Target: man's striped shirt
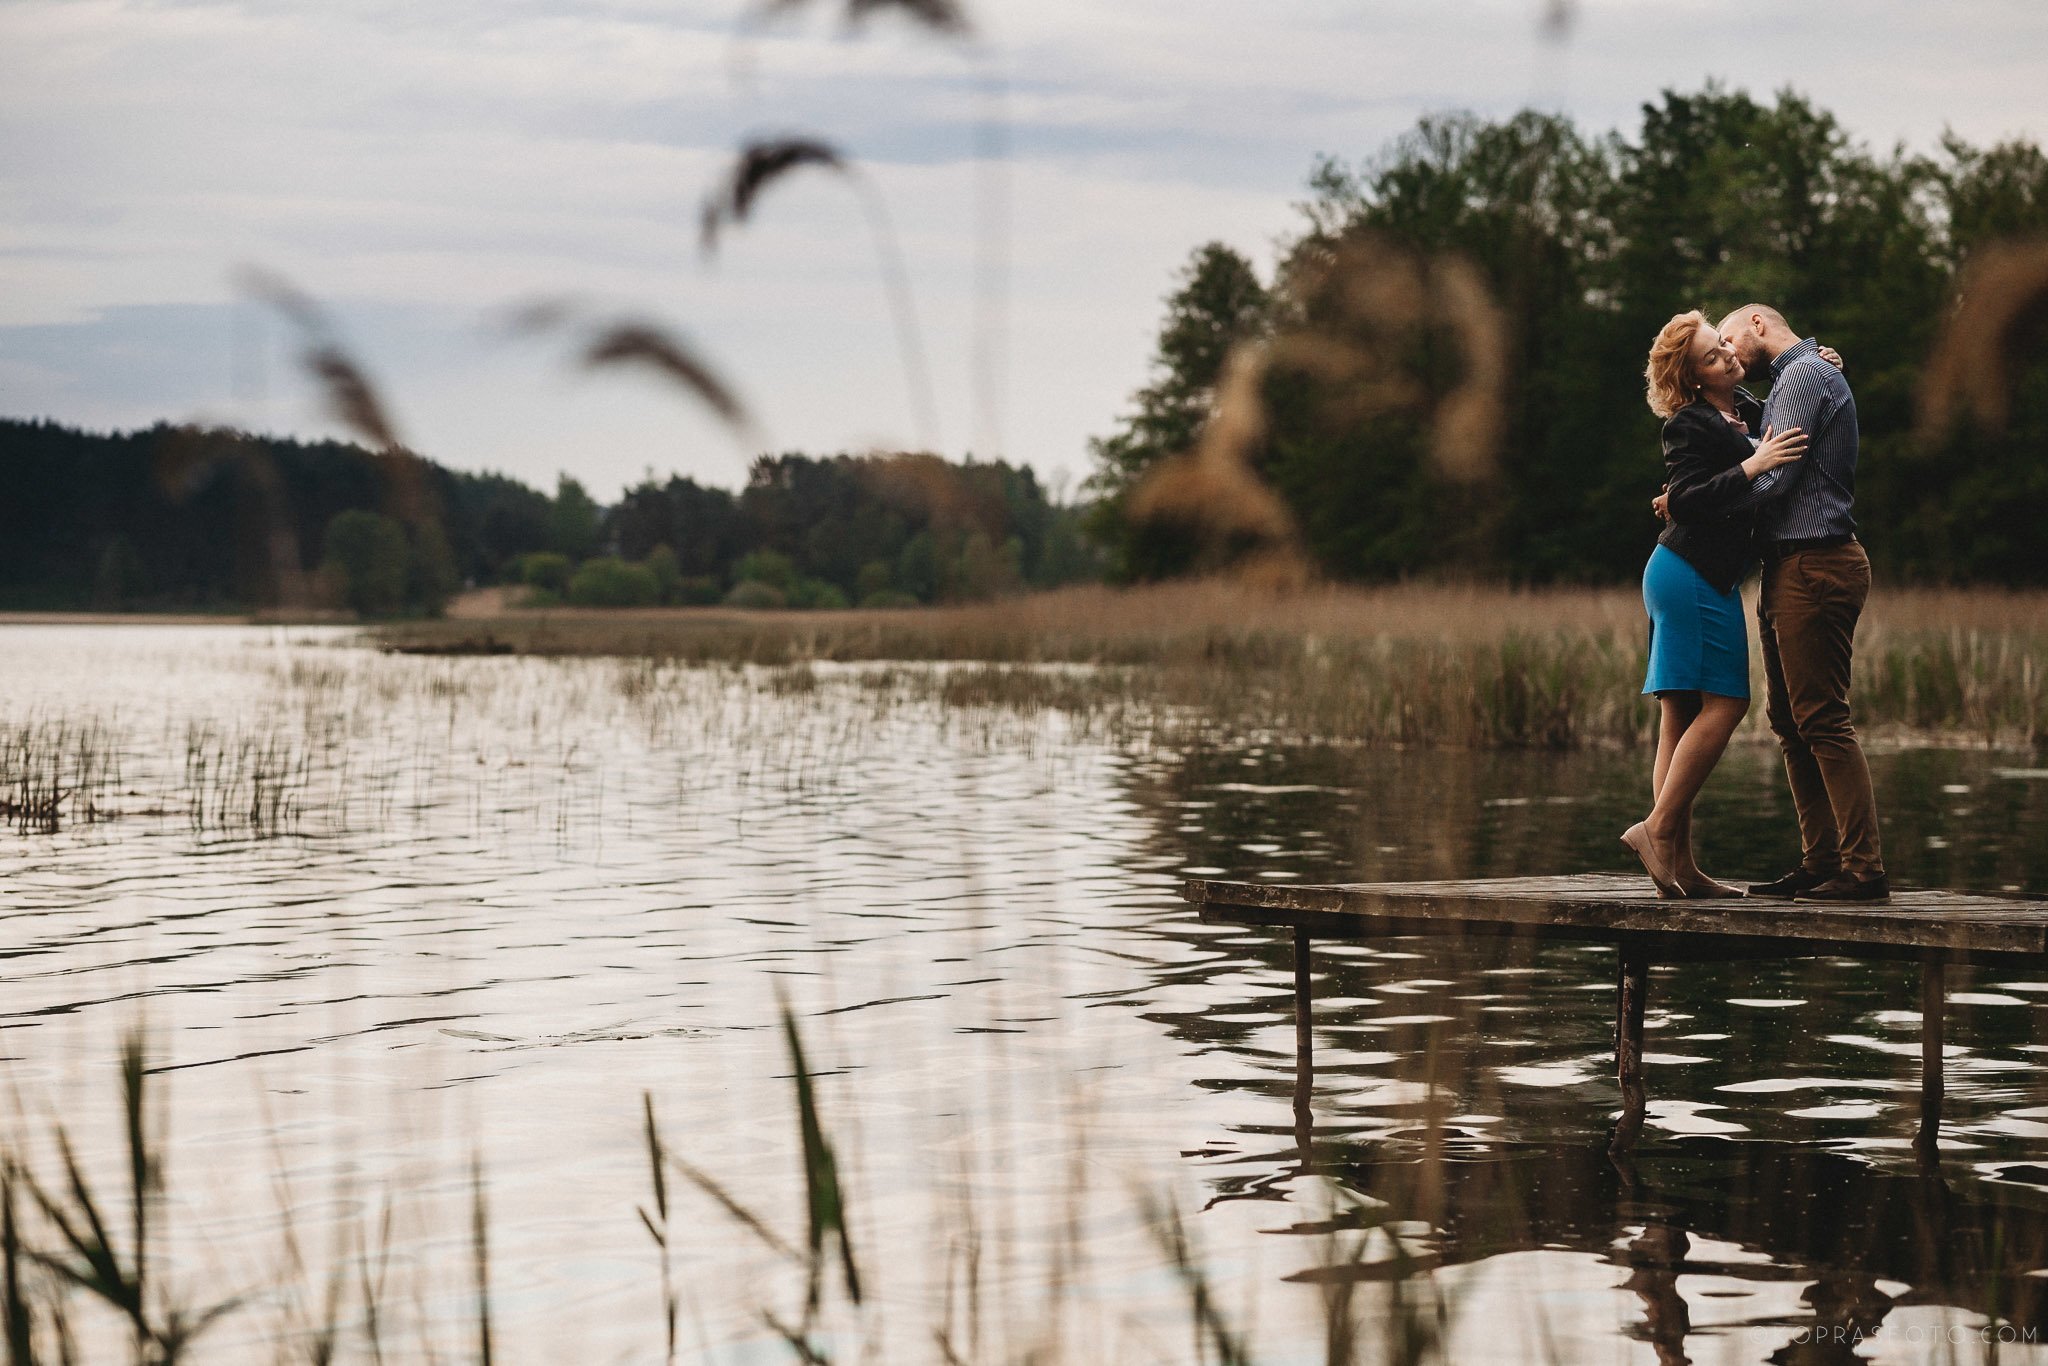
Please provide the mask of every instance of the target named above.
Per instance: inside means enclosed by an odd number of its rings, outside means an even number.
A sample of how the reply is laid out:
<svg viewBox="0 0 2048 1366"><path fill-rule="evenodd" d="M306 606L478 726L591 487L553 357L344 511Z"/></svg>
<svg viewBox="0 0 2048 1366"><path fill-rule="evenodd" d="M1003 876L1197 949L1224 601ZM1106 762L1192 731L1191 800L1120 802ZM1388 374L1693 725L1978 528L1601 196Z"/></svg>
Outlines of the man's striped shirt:
<svg viewBox="0 0 2048 1366"><path fill-rule="evenodd" d="M1852 392L1842 374L1818 355L1818 341L1807 337L1771 361L1773 380L1762 419L1764 429L1781 432L1798 426L1809 438L1803 459L1760 474L1751 486L1751 501L1758 509L1757 535L1761 542L1851 535L1856 525L1852 515L1859 435L1857 414Z"/></svg>

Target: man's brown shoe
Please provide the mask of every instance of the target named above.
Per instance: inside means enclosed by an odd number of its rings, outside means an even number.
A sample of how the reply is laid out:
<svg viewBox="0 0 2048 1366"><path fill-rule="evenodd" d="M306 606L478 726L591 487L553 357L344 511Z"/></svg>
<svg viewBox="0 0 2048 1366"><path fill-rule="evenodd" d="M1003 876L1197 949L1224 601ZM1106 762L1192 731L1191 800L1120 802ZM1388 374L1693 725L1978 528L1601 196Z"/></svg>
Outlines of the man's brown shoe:
<svg viewBox="0 0 2048 1366"><path fill-rule="evenodd" d="M1748 896L1763 898L1790 898L1795 897L1837 876L1832 873L1817 873L1800 866L1773 881L1761 884L1753 884L1748 887Z"/></svg>
<svg viewBox="0 0 2048 1366"><path fill-rule="evenodd" d="M1869 878L1858 878L1848 875L1837 876L1795 896L1796 903L1857 903L1888 902L1890 895L1889 879L1886 874L1881 873Z"/></svg>

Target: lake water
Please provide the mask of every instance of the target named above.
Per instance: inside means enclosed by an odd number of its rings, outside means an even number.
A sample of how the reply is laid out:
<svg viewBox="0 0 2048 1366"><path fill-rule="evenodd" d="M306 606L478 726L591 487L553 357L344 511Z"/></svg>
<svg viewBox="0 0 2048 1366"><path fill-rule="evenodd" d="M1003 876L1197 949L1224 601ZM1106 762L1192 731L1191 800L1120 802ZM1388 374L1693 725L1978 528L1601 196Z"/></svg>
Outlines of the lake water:
<svg viewBox="0 0 2048 1366"><path fill-rule="evenodd" d="M1359 1361L1396 1360L1400 1334L1456 1362L2048 1361L2048 1045L2035 1042L2048 976L1951 969L1947 1109L1938 1171L1917 1168L1918 980L1911 967L1822 959L1658 969L1649 1006L1649 1118L1633 1160L1610 1162L1612 950L1394 938L1317 947L1312 1127L1295 1123L1291 947L1274 935L1200 922L1175 894L1184 876L1313 881L1629 869L1615 834L1645 807L1647 755L1393 752L1261 743L1173 749L1061 714L947 707L884 669L658 669L626 662L391 658L331 631L192 627L0 628L0 723L93 725L119 762L102 821L0 835L7 1147L51 1183L60 1123L96 1181L120 1189L119 1039L141 1027L169 1152L161 1256L182 1301L246 1297L203 1338L198 1360L265 1361L321 1311L329 1268L346 1268L344 1359L364 1359L366 1246L386 1360L467 1359L476 1301L471 1171L481 1172L497 1360L661 1361L665 1333L642 1105L650 1097L667 1148L801 1252L806 1203L783 1006L795 1018L848 1195L861 1305L829 1278L816 1342L836 1360L966 1360L1196 1361L1189 1291L1160 1232L1176 1217L1219 1317L1260 1363L1323 1363L1332 1311L1360 1322ZM1904 884L2048 892L2048 777L2032 755L1891 748L1873 755L1891 872ZM770 1321L803 1317L803 1272L675 1170L666 1190L683 1359L749 1363L794 1359ZM1775 752L1752 744L1732 753L1703 799L1698 841L1707 871L1730 879L1776 875L1797 855ZM74 1297L80 1332L107 1335L112 1321Z"/></svg>

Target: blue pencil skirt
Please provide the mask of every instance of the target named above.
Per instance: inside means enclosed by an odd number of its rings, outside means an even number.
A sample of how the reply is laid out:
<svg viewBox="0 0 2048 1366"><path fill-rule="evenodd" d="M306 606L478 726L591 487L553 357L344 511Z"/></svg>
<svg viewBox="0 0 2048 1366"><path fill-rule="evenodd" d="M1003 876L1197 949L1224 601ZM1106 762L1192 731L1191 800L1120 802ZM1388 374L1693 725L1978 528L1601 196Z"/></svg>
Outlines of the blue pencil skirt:
<svg viewBox="0 0 2048 1366"><path fill-rule="evenodd" d="M1707 582L1685 558L1660 544L1654 549L1643 575L1643 596L1652 626L1648 665L1644 694L1694 690L1743 700L1749 697L1748 635L1739 589L1723 593Z"/></svg>

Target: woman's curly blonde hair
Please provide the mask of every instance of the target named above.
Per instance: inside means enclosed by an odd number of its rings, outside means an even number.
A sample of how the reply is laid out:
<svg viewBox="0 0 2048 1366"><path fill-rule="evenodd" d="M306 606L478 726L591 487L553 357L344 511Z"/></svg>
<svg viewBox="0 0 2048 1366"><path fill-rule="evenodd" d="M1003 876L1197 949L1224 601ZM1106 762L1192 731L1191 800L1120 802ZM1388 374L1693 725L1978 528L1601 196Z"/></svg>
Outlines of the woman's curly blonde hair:
<svg viewBox="0 0 2048 1366"><path fill-rule="evenodd" d="M1648 407L1661 419L1667 419L1698 397L1698 384L1693 375L1690 354L1692 342L1698 328L1710 325L1702 312L1696 309L1676 315L1662 327L1651 348L1645 371Z"/></svg>

